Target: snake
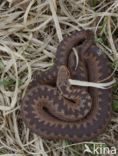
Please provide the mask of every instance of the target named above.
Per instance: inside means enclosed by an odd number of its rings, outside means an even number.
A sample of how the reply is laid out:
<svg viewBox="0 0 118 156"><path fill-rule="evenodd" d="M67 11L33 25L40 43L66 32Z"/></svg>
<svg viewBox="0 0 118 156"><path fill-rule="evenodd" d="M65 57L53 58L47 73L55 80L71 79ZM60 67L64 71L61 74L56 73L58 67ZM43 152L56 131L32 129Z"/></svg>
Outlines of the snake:
<svg viewBox="0 0 118 156"><path fill-rule="evenodd" d="M94 39L94 35L92 31L88 30L74 31L70 36L66 36L59 44L57 48L55 60L53 67L44 72L40 72L34 75L33 79L29 85L24 97L23 98L21 104L21 114L24 121L28 128L34 133L40 136L45 139L52 140L69 140L75 142L79 142L91 140L99 135L104 132L110 121L111 117L112 110L111 106L112 100L112 88L102 89L91 87L72 86L68 81L70 78L80 80L97 83L102 82L106 82L110 81L113 77L107 78L111 74L111 70L109 66L109 61L105 54L101 50L96 44ZM72 50L73 47L75 47L79 58L79 62L76 69L76 62L76 58Z"/></svg>

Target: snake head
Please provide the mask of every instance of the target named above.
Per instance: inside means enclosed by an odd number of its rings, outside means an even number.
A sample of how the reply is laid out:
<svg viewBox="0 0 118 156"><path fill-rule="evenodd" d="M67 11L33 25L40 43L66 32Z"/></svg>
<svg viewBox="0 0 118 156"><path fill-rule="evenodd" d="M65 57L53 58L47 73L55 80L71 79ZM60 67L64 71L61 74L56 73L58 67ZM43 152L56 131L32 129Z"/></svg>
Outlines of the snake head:
<svg viewBox="0 0 118 156"><path fill-rule="evenodd" d="M57 78L57 85L58 89L61 89L61 87L66 87L66 88L70 86L70 84L68 80L70 79L70 73L67 67L63 65L59 67Z"/></svg>

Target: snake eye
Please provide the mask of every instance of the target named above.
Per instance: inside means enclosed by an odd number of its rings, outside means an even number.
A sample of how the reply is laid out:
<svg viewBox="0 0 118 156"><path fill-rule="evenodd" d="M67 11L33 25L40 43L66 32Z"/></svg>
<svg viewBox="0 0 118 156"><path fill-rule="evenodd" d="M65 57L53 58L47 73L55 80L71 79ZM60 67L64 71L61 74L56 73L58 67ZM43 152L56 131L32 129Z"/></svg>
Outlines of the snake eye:
<svg viewBox="0 0 118 156"><path fill-rule="evenodd" d="M70 78L70 74L66 66L62 65L59 69L57 79L57 86L68 86L68 79Z"/></svg>
<svg viewBox="0 0 118 156"><path fill-rule="evenodd" d="M62 85L64 85L66 87L70 87L70 83L69 83L68 79L64 81L63 80Z"/></svg>

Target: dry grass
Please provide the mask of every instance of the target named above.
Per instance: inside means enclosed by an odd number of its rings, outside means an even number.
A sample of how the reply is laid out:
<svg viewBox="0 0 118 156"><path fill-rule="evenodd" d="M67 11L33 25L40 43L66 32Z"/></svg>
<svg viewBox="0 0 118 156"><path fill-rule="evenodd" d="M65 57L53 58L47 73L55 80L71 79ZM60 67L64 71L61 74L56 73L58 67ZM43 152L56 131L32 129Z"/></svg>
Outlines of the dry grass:
<svg viewBox="0 0 118 156"><path fill-rule="evenodd" d="M114 72L117 80L118 76L118 13L118 1L116 0L67 0L32 0L28 1L10 0L0 0L0 77L1 75L0 82L0 155L15 156L26 156L30 155L35 156L69 156L67 155L76 156L82 155L83 144L73 144L67 141L62 141L56 142L43 140L31 133L29 131L24 124L20 115L20 102L25 92L26 87L30 81L32 73L37 70L44 70L53 65L53 59L54 59L57 46L64 36L75 30L80 30L81 28L94 30L97 43L100 48L104 51L111 61L111 66ZM118 115L114 110L111 123L105 133L93 140L99 142L104 142L108 145L118 147ZM114 87L113 97L115 102L115 108L118 103L118 86L117 83Z"/></svg>

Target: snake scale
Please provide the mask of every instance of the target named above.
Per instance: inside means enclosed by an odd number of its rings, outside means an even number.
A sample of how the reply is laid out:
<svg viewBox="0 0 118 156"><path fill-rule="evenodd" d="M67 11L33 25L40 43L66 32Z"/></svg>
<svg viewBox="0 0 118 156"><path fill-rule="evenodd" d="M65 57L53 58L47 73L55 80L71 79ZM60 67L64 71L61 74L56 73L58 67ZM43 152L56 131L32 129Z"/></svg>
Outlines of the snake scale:
<svg viewBox="0 0 118 156"><path fill-rule="evenodd" d="M21 111L24 121L29 128L35 133L43 138L55 140L60 139L65 139L70 140L74 142L78 142L90 140L102 133L105 129L109 122L111 118L112 89L110 88L104 90L90 87L70 86L68 80L69 78L87 81L94 82L100 82L104 79L104 82L108 82L112 78L106 79L111 73L109 66L109 62L107 58L101 50L96 46L93 33L89 30L82 30L80 31L76 31L69 36L64 38L60 43L57 49L55 62L53 67L46 71L36 74L29 86L21 104ZM76 65L75 56L72 51L72 47L75 47L78 53L79 59L79 63L76 69L75 68Z"/></svg>

